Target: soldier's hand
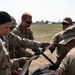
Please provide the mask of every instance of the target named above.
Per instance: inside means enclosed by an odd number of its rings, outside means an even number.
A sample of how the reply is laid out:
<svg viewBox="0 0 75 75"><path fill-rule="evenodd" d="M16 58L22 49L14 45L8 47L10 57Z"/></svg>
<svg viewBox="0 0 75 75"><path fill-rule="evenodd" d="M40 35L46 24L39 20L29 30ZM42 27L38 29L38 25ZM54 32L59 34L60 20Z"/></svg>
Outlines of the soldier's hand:
<svg viewBox="0 0 75 75"><path fill-rule="evenodd" d="M17 70L13 70L11 71L11 75L19 75L19 74L22 70L22 68L18 68Z"/></svg>
<svg viewBox="0 0 75 75"><path fill-rule="evenodd" d="M41 45L41 48L44 48L50 45L51 44L47 42L43 42Z"/></svg>
<svg viewBox="0 0 75 75"><path fill-rule="evenodd" d="M55 45L54 42L51 41L50 44L50 48L49 49L52 54L55 49Z"/></svg>
<svg viewBox="0 0 75 75"><path fill-rule="evenodd" d="M27 59L28 60L31 59L27 57L23 57L19 58L19 64L22 68L25 63Z"/></svg>
<svg viewBox="0 0 75 75"><path fill-rule="evenodd" d="M22 68L18 68L17 71L19 74L22 70Z"/></svg>
<svg viewBox="0 0 75 75"><path fill-rule="evenodd" d="M16 70L12 70L11 73L11 75L18 75L18 72Z"/></svg>

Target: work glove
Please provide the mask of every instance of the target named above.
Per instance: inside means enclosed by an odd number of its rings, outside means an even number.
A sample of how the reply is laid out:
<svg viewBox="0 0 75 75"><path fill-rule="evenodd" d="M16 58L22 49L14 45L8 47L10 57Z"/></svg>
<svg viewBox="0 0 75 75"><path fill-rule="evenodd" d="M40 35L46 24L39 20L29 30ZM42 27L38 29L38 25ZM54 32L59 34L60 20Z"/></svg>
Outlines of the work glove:
<svg viewBox="0 0 75 75"><path fill-rule="evenodd" d="M47 42L43 42L42 44L41 42L41 48L44 48L50 45L51 44Z"/></svg>

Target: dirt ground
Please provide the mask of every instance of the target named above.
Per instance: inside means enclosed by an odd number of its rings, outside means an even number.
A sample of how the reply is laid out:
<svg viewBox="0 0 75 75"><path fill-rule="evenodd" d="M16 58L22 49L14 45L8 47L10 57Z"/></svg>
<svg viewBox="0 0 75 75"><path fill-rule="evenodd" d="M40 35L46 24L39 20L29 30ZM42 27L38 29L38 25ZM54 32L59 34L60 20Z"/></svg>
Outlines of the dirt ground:
<svg viewBox="0 0 75 75"><path fill-rule="evenodd" d="M29 68L29 74L30 74L35 70L41 66L46 65L44 64L49 64L50 63L46 58L41 55L40 56L40 57L35 60L32 61ZM56 51L51 54L49 50L47 50L43 53L45 54L53 61L55 62L56 56Z"/></svg>

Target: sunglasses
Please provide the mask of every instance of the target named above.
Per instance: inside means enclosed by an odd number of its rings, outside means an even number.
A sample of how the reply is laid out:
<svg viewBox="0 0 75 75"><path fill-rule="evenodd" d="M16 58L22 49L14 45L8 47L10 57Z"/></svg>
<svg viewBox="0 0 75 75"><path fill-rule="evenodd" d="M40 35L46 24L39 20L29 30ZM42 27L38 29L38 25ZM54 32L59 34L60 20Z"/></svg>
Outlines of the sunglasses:
<svg viewBox="0 0 75 75"><path fill-rule="evenodd" d="M70 25L67 23L63 22L62 25Z"/></svg>
<svg viewBox="0 0 75 75"><path fill-rule="evenodd" d="M27 24L31 24L33 22L31 21L26 21L24 18L24 20Z"/></svg>

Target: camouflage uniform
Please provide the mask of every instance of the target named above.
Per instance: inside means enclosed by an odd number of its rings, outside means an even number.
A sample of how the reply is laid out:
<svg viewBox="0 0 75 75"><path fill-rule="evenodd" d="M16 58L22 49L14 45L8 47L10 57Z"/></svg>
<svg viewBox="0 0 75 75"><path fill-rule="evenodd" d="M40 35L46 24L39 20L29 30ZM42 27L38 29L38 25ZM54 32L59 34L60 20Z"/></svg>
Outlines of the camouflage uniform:
<svg viewBox="0 0 75 75"><path fill-rule="evenodd" d="M17 35L23 38L30 39L30 40L34 40L33 33L31 29L29 28L28 28L23 31L24 28L22 28L21 24L17 26L12 32Z"/></svg>
<svg viewBox="0 0 75 75"><path fill-rule="evenodd" d="M58 33L52 38L52 40L55 44L55 47L57 47L57 61L60 61L66 56L67 52L66 47L62 45L59 44L59 42L64 38L62 37L63 31L62 31Z"/></svg>
<svg viewBox="0 0 75 75"><path fill-rule="evenodd" d="M24 28L22 28L21 24L15 28L12 32L21 37L24 38L32 40L34 40L33 35L33 31L32 33L31 29L27 28L29 29L26 29L23 31ZM24 49L27 49L22 47L16 48L14 46L15 52L16 50L15 55L17 57L24 57L24 56L28 57L32 57L32 54L28 52Z"/></svg>
<svg viewBox="0 0 75 75"><path fill-rule="evenodd" d="M34 40L30 40L25 38L21 38L21 37L14 34L15 33L10 32L9 37L8 35L9 41L9 42L12 46L13 44L17 46L17 47L21 46L25 48L36 49L34 48L39 49L37 48L41 47L42 43ZM46 46L48 44L47 42ZM13 42L13 40L14 40L14 41ZM12 41L12 42L11 43L11 41ZM45 44L45 43L44 42L44 44Z"/></svg>
<svg viewBox="0 0 75 75"><path fill-rule="evenodd" d="M2 42L1 38L0 40L0 75L10 75L11 71L10 70L10 66L9 53L5 48L4 45L5 42Z"/></svg>
<svg viewBox="0 0 75 75"><path fill-rule="evenodd" d="M61 63L59 69L58 67L59 73L59 75L75 75L75 48L74 46L71 50L63 60Z"/></svg>
<svg viewBox="0 0 75 75"><path fill-rule="evenodd" d="M58 69L57 68L56 75L75 75L75 65L74 64L75 64L75 26L71 26L69 27L64 31L63 36L64 39L58 43L63 45L66 46L68 51L70 52L66 55L62 61ZM71 46L70 46L71 45ZM70 46L70 47L69 46Z"/></svg>

